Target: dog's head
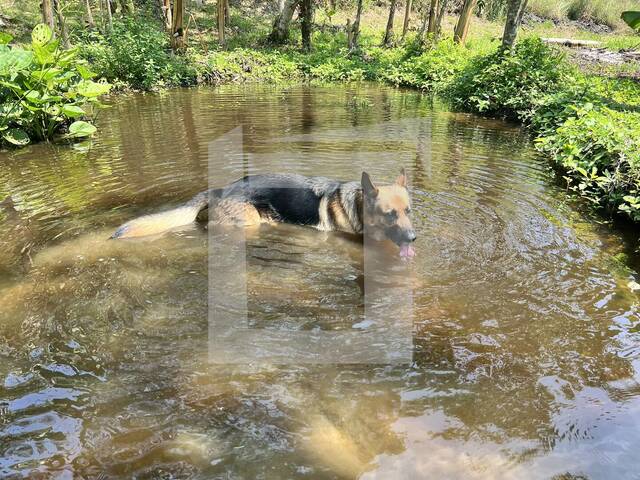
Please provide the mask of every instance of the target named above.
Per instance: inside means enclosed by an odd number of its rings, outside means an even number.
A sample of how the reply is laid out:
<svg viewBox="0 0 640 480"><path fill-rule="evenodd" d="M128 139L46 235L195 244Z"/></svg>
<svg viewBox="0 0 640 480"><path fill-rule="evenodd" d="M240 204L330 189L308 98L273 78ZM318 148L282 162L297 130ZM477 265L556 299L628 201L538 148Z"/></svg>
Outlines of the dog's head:
<svg viewBox="0 0 640 480"><path fill-rule="evenodd" d="M388 239L400 246L400 257L412 257L416 254L411 244L417 238L410 219L411 206L407 186L407 178L404 167L393 185L375 186L367 173L363 171L361 180L363 195L363 206L364 228L365 234L376 240Z"/></svg>

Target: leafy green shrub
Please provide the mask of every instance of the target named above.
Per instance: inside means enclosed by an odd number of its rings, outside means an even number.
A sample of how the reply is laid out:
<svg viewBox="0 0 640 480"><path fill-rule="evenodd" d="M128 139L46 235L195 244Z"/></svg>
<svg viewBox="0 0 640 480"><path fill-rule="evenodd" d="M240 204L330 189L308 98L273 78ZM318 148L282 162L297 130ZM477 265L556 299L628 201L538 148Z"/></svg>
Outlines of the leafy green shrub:
<svg viewBox="0 0 640 480"><path fill-rule="evenodd" d="M168 35L155 21L144 18L133 18L127 17L113 23L113 30L108 33L90 32L83 38L82 55L90 62L100 75L115 84L136 89L149 90L160 87L184 85L195 83L196 74L194 68L187 63L183 57L174 55L171 51Z"/></svg>
<svg viewBox="0 0 640 480"><path fill-rule="evenodd" d="M434 92L439 92L449 85L458 74L467 66L473 52L461 45L454 43L452 39L448 38L437 43L434 47L425 51L418 56L410 57L398 66L393 66L385 72L384 78L394 84L414 87Z"/></svg>
<svg viewBox="0 0 640 480"><path fill-rule="evenodd" d="M95 75L82 63L77 59L77 50L60 50L58 40L52 40L52 32L48 26L41 24L34 27L30 49L9 46L12 37L5 33L0 36L0 134L2 143L17 146L24 146L32 141L50 139L64 128L68 127L67 138L89 136L96 130L93 125L80 119L88 116L86 106L99 105L98 97L108 92L111 86L106 83L99 83L91 80Z"/></svg>
<svg viewBox="0 0 640 480"><path fill-rule="evenodd" d="M536 139L539 149L551 155L555 162L567 172L565 178L569 187L598 205L611 210L617 210L627 213L633 220L640 221L640 114L615 110L588 103L581 107L575 107L575 115L569 118L554 132L549 132L543 137Z"/></svg>
<svg viewBox="0 0 640 480"><path fill-rule="evenodd" d="M499 49L493 53L473 59L465 69L457 76L448 90L448 95L455 107L474 112L508 118L528 124L547 93L558 89L567 78L570 71L569 67L563 61L563 56L536 38L529 38L518 43L512 52Z"/></svg>
<svg viewBox="0 0 640 480"><path fill-rule="evenodd" d="M189 51L187 56L190 62L195 66L198 82L203 83L217 84L235 81L253 81L276 82L290 80L301 76L297 62L287 55L276 51L266 52L244 49L237 49L230 51L211 52L203 54L194 49Z"/></svg>
<svg viewBox="0 0 640 480"><path fill-rule="evenodd" d="M630 27L636 30L640 31L640 11L625 11L621 13L621 17L626 24Z"/></svg>
<svg viewBox="0 0 640 480"><path fill-rule="evenodd" d="M592 79L578 75L570 81L565 82L561 87L539 98L535 108L535 112L530 119L530 127L540 135L553 134L558 127L562 125L568 120L576 116L578 112L590 105L599 104L601 100L596 89L594 87Z"/></svg>
<svg viewBox="0 0 640 480"><path fill-rule="evenodd" d="M337 56L310 67L308 72L311 77L323 81L345 81L349 82L356 81L361 81L366 79L366 72L362 65L358 60L342 56Z"/></svg>

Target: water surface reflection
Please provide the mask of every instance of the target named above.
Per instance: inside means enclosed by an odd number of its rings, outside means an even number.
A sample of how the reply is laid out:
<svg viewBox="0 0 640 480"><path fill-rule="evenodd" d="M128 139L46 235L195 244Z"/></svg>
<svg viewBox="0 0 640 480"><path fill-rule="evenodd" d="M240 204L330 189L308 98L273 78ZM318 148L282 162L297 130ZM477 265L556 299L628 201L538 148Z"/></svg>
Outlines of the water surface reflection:
<svg viewBox="0 0 640 480"><path fill-rule="evenodd" d="M0 477L119 478L493 478L544 479L565 474L590 478L637 478L640 465L635 449L640 444L639 329L638 300L625 289L630 273L612 257L627 248L620 238L576 212L551 180L521 131L503 123L434 109L417 93L378 87L228 87L123 97L100 120L100 135L90 147L40 145L1 155L0 192L2 198L0 242ZM106 241L113 228L132 216L177 204L206 187L209 142L243 122L243 143L256 171L291 171L356 180L364 164L374 178L393 179L401 163L409 169L419 255L414 262L393 267L408 283L414 301L412 365L211 365L207 360L207 233L200 225L145 243ZM267 330L307 329L346 330L362 327L362 247L352 239L302 228L265 226L248 236L248 287L252 327ZM225 178L243 175L248 164L242 159L217 165Z"/></svg>

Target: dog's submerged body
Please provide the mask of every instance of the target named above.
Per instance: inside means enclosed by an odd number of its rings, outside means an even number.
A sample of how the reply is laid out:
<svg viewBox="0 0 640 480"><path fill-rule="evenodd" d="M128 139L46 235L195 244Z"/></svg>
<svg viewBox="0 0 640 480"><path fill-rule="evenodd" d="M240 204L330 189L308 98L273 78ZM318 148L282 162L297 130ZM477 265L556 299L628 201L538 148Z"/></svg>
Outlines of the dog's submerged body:
<svg viewBox="0 0 640 480"><path fill-rule="evenodd" d="M183 205L168 211L141 217L125 223L113 234L112 238L128 238L155 235L170 229L194 222L202 210L208 209L209 221L218 224L246 226L267 222L279 222L310 226L325 231L338 231L360 235L366 234L377 240L389 239L398 245L402 256L413 256L414 252L410 245L416 238L409 217L410 205L404 169L393 185L375 187L368 174L363 173L361 182L344 182L321 177L307 177L295 174L264 174L244 177L222 188L202 192Z"/></svg>

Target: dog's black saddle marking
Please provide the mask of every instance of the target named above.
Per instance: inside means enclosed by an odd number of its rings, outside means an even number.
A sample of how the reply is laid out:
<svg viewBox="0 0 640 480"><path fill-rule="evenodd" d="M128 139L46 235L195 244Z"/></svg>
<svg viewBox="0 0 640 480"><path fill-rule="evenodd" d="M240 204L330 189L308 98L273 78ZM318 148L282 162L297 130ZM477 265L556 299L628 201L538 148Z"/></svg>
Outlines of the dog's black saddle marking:
<svg viewBox="0 0 640 480"><path fill-rule="evenodd" d="M234 198L249 203L256 207L260 212L284 222L303 225L317 225L320 221L320 203L323 196L329 196L339 188L340 182L320 177L306 177L294 174L286 175L261 175L247 176L231 184L222 191L221 198Z"/></svg>

